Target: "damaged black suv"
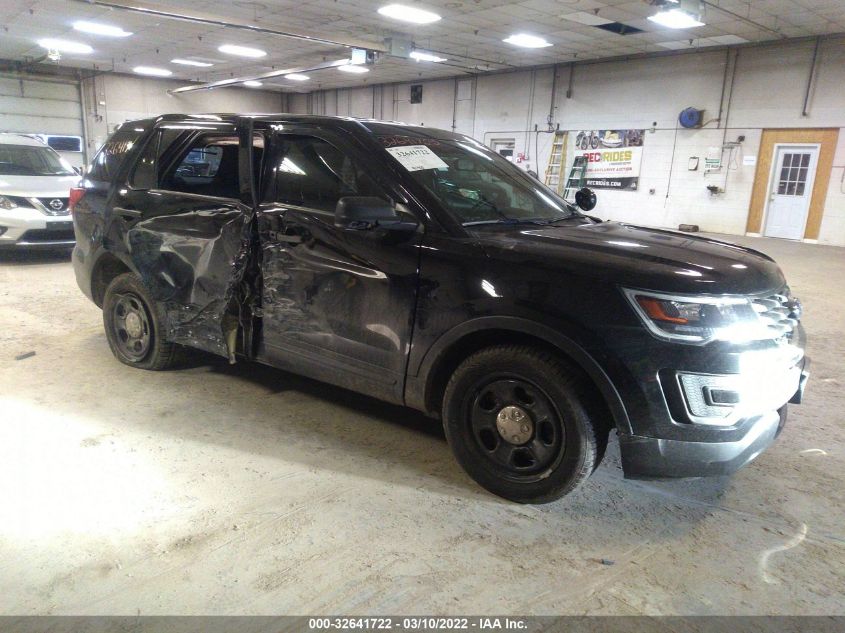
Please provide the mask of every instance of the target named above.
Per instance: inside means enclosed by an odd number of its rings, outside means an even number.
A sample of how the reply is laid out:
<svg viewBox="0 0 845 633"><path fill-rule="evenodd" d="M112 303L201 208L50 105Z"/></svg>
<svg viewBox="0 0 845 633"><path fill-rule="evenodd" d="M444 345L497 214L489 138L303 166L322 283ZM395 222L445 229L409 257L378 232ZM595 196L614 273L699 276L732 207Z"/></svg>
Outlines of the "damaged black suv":
<svg viewBox="0 0 845 633"><path fill-rule="evenodd" d="M373 121L298 115L170 115L123 124L101 149L71 195L76 239L73 261L79 286L103 311L106 336L116 358L130 366L158 370L168 367L181 347L199 348L230 359L262 362L440 417L457 460L478 483L498 495L520 502L546 502L570 492L599 465L611 429L618 432L625 476L637 478L684 477L729 473L750 461L775 439L784 422L787 401L799 402L806 378L800 310L775 262L759 252L717 241L590 218L512 164L470 137L433 129Z"/></svg>

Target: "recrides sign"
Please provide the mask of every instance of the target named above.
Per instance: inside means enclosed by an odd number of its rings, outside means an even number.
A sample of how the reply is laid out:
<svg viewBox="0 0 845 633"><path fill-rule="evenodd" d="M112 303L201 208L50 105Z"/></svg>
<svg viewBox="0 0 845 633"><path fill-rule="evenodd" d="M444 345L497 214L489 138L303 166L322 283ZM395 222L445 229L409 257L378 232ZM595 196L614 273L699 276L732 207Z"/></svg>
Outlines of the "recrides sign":
<svg viewBox="0 0 845 633"><path fill-rule="evenodd" d="M588 130L572 132L575 136L574 150L576 155L584 155L588 160L585 185L594 189L637 190L643 149L644 130Z"/></svg>

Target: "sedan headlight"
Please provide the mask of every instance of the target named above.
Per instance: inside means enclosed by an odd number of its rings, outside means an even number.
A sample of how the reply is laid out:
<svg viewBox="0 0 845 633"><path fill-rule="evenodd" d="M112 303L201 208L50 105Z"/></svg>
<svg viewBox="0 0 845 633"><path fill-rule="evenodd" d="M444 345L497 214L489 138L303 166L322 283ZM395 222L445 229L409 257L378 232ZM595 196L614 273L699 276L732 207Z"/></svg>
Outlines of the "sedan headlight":
<svg viewBox="0 0 845 633"><path fill-rule="evenodd" d="M738 297L681 296L626 289L625 294L635 311L652 334L660 339L691 344L704 344L714 340L742 342L771 338L771 334L758 316L749 299Z"/></svg>
<svg viewBox="0 0 845 633"><path fill-rule="evenodd" d="M18 207L18 204L13 200L9 198L4 196L0 196L0 209L11 210Z"/></svg>

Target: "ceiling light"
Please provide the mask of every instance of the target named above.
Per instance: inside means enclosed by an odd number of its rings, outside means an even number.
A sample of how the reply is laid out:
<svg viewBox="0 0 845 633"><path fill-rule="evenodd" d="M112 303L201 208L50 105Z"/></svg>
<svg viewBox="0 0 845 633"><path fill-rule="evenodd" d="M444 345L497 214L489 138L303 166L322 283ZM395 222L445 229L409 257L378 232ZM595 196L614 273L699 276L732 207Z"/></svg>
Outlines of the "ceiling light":
<svg viewBox="0 0 845 633"><path fill-rule="evenodd" d="M349 73L355 73L359 74L369 72L368 68L358 65L346 64L348 65L339 66L338 70Z"/></svg>
<svg viewBox="0 0 845 633"><path fill-rule="evenodd" d="M648 17L647 19L665 27L675 29L682 29L700 27L706 25L699 21L696 17L680 9L672 9L667 11L661 11L654 15Z"/></svg>
<svg viewBox="0 0 845 633"><path fill-rule="evenodd" d="M152 76L167 77L173 75L172 71L167 69L154 67L144 66L138 66L132 69L137 74Z"/></svg>
<svg viewBox="0 0 845 633"><path fill-rule="evenodd" d="M78 31L98 35L114 37L127 37L133 34L119 27L95 22L83 21L77 21L73 23L73 28Z"/></svg>
<svg viewBox="0 0 845 633"><path fill-rule="evenodd" d="M310 77L303 74L293 73L284 76L284 80L285 79L296 81L306 81L310 79Z"/></svg>
<svg viewBox="0 0 845 633"><path fill-rule="evenodd" d="M445 58L442 58L432 54L418 51L414 51L410 53L410 57L418 61L438 62L442 62L449 61Z"/></svg>
<svg viewBox="0 0 845 633"><path fill-rule="evenodd" d="M171 60L171 63L176 64L189 66L200 67L210 67L214 64L207 62L203 62L189 59L179 58L175 58Z"/></svg>
<svg viewBox="0 0 845 633"><path fill-rule="evenodd" d="M89 54L93 52L93 48L86 44L64 40L47 38L49 39L42 39L37 42L39 46L49 50L53 50L68 53L85 54Z"/></svg>
<svg viewBox="0 0 845 633"><path fill-rule="evenodd" d="M243 82L243 85L249 87L254 88L263 86L263 83L259 81L253 80L248 80Z"/></svg>
<svg viewBox="0 0 845 633"><path fill-rule="evenodd" d="M265 51L258 49L249 47L234 45L223 45L218 48L220 52L231 55L244 57L255 58L263 57L267 55Z"/></svg>
<svg viewBox="0 0 845 633"><path fill-rule="evenodd" d="M502 41L518 46L528 48L540 48L552 46L553 45L544 39L544 38L532 35L521 33L515 34Z"/></svg>
<svg viewBox="0 0 845 633"><path fill-rule="evenodd" d="M435 13L417 8L399 4L389 4L378 9L378 13L389 18L416 24L428 24L440 20L441 16Z"/></svg>

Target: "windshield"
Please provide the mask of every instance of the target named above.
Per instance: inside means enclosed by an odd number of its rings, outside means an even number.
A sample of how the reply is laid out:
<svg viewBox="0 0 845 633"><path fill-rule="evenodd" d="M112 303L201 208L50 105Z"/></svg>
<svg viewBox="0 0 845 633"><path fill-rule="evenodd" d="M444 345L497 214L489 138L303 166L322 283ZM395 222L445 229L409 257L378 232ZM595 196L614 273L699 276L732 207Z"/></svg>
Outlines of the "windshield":
<svg viewBox="0 0 845 633"><path fill-rule="evenodd" d="M76 174L72 168L52 149L45 147L21 145L0 144L0 175L39 176L63 176Z"/></svg>
<svg viewBox="0 0 845 633"><path fill-rule="evenodd" d="M430 192L463 225L491 223L551 222L580 215L577 211L533 178L496 153L474 140L467 138L437 139L421 135L397 136L379 136L386 150L408 170L413 178Z"/></svg>

